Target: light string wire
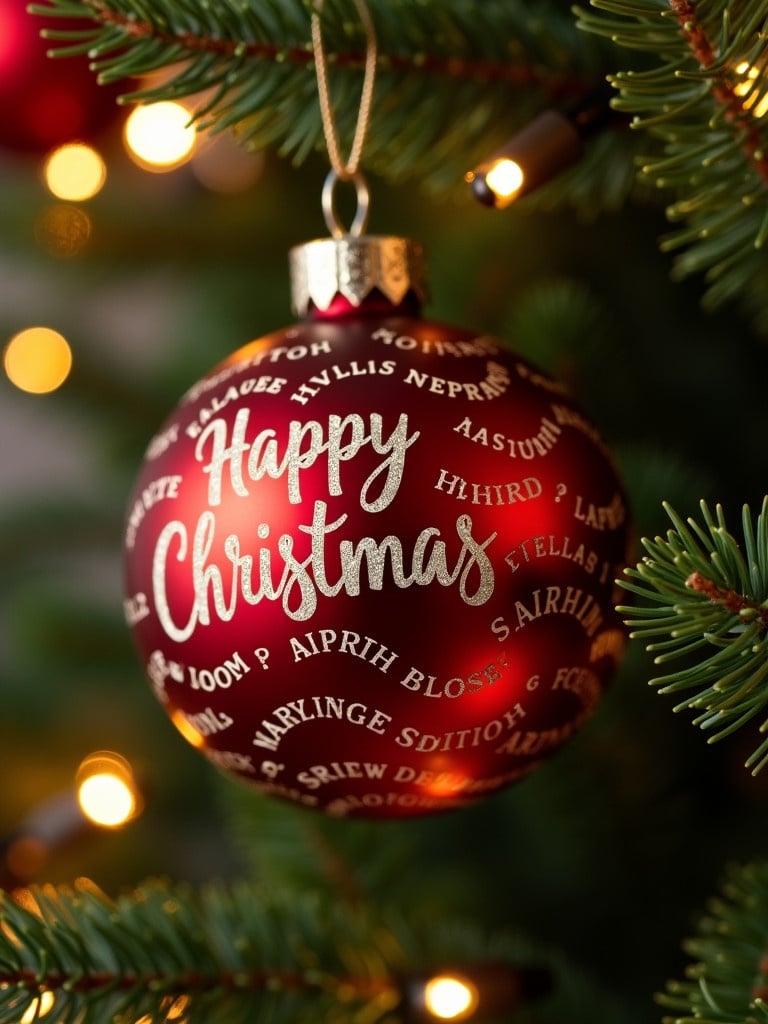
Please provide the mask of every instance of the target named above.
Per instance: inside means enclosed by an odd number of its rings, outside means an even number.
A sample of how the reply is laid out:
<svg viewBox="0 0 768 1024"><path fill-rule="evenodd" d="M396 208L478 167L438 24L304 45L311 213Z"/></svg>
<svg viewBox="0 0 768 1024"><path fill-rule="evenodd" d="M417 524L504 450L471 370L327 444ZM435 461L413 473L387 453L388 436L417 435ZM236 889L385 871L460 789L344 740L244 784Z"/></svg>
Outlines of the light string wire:
<svg viewBox="0 0 768 1024"><path fill-rule="evenodd" d="M324 0L315 0L311 20L312 42L323 130L332 172L338 180L347 181L354 179L358 172L370 118L375 79L378 47L374 25L365 0L354 0L366 37L365 68L356 126L350 152L346 162L342 157L337 129L335 124L328 77L328 61L322 39L321 16Z"/></svg>

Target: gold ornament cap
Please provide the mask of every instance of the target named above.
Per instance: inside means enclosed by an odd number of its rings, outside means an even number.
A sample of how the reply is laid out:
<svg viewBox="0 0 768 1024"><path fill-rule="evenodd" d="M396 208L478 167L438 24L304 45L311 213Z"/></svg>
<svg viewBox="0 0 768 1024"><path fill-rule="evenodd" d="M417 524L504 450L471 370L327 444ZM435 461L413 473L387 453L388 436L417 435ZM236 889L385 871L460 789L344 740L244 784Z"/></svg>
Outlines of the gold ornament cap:
<svg viewBox="0 0 768 1024"><path fill-rule="evenodd" d="M424 259L421 245L406 238L366 234L369 205L368 187L362 174L356 172L342 179L333 168L327 176L322 190L322 206L326 224L332 236L304 243L291 249L289 255L293 312L302 318L315 310L321 313L328 311L339 299L346 300L354 309L359 308L374 291L397 307L410 295L420 304L426 300ZM348 230L344 228L335 208L335 188L343 181L354 187L357 203L355 215Z"/></svg>
<svg viewBox="0 0 768 1024"><path fill-rule="evenodd" d="M410 293L422 304L426 299L424 259L422 245L409 239L391 236L349 235L319 239L293 247L289 253L292 305L295 315L305 316L313 310L326 311L339 296L345 299L354 307L360 307L369 295L377 291L395 306L400 305Z"/></svg>

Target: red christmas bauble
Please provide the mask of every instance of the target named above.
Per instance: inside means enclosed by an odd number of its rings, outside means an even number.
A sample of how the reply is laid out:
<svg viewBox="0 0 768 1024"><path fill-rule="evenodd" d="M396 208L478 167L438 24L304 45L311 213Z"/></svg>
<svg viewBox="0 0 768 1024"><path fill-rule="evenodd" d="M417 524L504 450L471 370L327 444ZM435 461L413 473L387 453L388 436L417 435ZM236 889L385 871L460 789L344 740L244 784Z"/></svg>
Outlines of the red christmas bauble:
<svg viewBox="0 0 768 1024"><path fill-rule="evenodd" d="M560 746L595 708L623 648L624 635L612 605L613 581L627 554L627 509L621 483L600 435L560 386L492 338L409 315L378 296L355 307L337 295L322 304L329 312L246 344L190 389L150 444L130 503L126 531L126 614L150 680L174 723L216 766L267 793L340 816L400 817L463 806L520 778Z"/></svg>
<svg viewBox="0 0 768 1024"><path fill-rule="evenodd" d="M0 6L0 109L4 110L0 128L0 148L19 153L42 154L54 147L72 141L91 141L122 117L116 102L120 90L114 85L100 86L90 68L88 56L55 59L47 56L49 50L65 44L41 38L41 29L82 30L96 24L80 18L46 18L28 13L26 0L5 0Z"/></svg>

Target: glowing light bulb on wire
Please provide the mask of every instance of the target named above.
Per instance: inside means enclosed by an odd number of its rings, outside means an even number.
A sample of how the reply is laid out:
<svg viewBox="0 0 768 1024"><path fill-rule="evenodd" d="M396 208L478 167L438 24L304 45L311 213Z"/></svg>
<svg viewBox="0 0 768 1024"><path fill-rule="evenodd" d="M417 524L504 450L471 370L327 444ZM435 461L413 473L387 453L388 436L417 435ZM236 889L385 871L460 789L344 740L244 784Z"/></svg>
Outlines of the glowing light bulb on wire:
<svg viewBox="0 0 768 1024"><path fill-rule="evenodd" d="M83 814L95 824L109 828L117 828L136 817L140 810L139 792L130 765L120 755L109 752L101 752L90 755L82 762L77 774L78 800Z"/></svg>
<svg viewBox="0 0 768 1024"><path fill-rule="evenodd" d="M552 991L552 980L549 968L535 965L517 965L502 961L490 961L443 967L432 973L404 978L402 985L402 995L406 1018L414 1024L435 1024L439 1021L460 1022L517 1019L513 1012Z"/></svg>
<svg viewBox="0 0 768 1024"><path fill-rule="evenodd" d="M486 183L497 198L497 205L509 203L515 198L522 188L525 177L522 169L517 162L508 158L504 158L497 161L486 174Z"/></svg>
<svg viewBox="0 0 768 1024"><path fill-rule="evenodd" d="M427 1010L437 1020L455 1021L466 1020L476 1009L478 1002L478 993L476 987L469 981L450 975L440 975L431 979L426 983L424 991L424 1003Z"/></svg>
<svg viewBox="0 0 768 1024"><path fill-rule="evenodd" d="M545 110L524 125L500 148L465 175L465 180L470 184L475 197L484 205L502 209L521 196L533 191L560 174L580 159L584 150L584 143L591 135L621 120L610 107L612 88L607 82L593 92L586 95L568 111Z"/></svg>
<svg viewBox="0 0 768 1024"><path fill-rule="evenodd" d="M557 111L545 111L512 137L507 144L465 176L480 203L500 209L507 206L525 192L531 191L559 173L578 159L583 150L580 135L569 118Z"/></svg>

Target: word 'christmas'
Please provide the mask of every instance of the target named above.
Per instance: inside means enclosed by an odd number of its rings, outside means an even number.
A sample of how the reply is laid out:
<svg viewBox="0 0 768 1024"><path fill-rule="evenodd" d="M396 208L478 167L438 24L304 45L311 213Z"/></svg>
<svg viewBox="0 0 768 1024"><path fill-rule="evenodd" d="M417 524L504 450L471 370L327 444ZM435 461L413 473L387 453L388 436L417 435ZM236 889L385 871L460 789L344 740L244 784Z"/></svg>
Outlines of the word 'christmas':
<svg viewBox="0 0 768 1024"><path fill-rule="evenodd" d="M365 565L369 590L382 590L387 571L396 587L405 589L415 585L424 586L436 582L445 587L457 583L462 600L469 605L484 604L494 590L494 570L485 550L496 537L495 531L481 543L473 537L471 516L459 515L455 527L461 546L454 560L450 558L438 527L425 527L417 537L411 555L406 557L401 540L392 534L382 538L364 537L356 543L343 538L338 545L339 576L329 581L326 559L326 536L341 527L348 517L345 513L329 524L326 502L315 501L312 525L300 525L298 529L310 536L309 554L302 558L294 553L295 538L283 533L277 541L277 552L283 564L276 584L273 578L272 550L262 545L256 554L241 553L239 537L233 533L223 540L224 568L209 560L216 533L216 515L209 510L200 515L191 543L186 525L177 519L168 523L159 535L153 559L153 592L158 619L169 638L180 643L188 639L199 625L208 626L212 620L212 609L221 622L234 619L240 599L253 606L264 600L280 600L286 616L299 622L309 619L316 611L318 594L333 598L343 591L352 596L360 595ZM166 570L174 547L176 560L190 563L193 598L183 626L177 620L177 609L171 610ZM269 524L259 523L255 533L262 539L269 538Z"/></svg>

